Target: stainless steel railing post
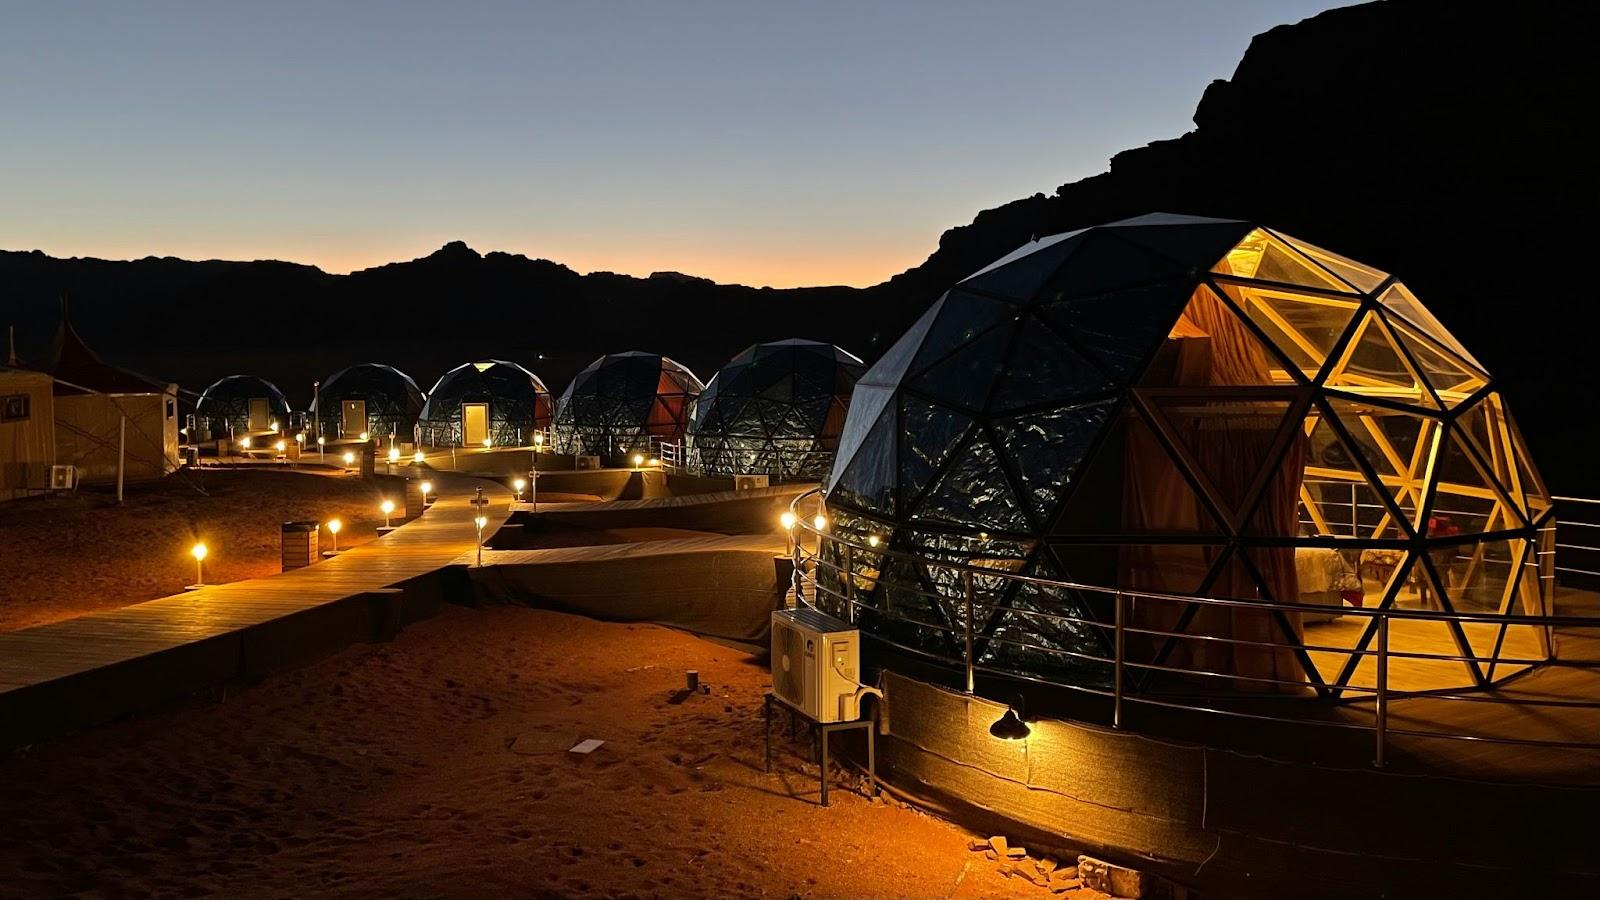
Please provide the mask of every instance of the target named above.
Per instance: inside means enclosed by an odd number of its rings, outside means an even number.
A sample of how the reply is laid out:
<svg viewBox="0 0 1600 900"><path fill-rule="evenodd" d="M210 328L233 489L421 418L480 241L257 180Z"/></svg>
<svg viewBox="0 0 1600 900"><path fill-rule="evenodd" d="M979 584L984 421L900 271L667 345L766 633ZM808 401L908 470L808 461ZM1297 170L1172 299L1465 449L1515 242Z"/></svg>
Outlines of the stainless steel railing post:
<svg viewBox="0 0 1600 900"><path fill-rule="evenodd" d="M974 588L971 570L962 570L965 599L964 633L965 641L965 668L966 690L968 694L974 693L975 687L973 623L974 615Z"/></svg>
<svg viewBox="0 0 1600 900"><path fill-rule="evenodd" d="M1375 766L1381 768L1385 766L1388 690L1387 684L1389 640L1389 620L1387 615L1380 611L1378 615L1377 650L1377 689L1375 703Z"/></svg>
<svg viewBox="0 0 1600 900"><path fill-rule="evenodd" d="M1124 684L1125 610L1126 596L1119 590L1115 595L1114 625L1115 629L1114 635L1113 728L1120 728L1122 724L1122 715Z"/></svg>
<svg viewBox="0 0 1600 900"><path fill-rule="evenodd" d="M803 561L800 536L791 529L792 543L791 541L792 581L795 607L800 607L803 596L803 578L802 569Z"/></svg>
<svg viewBox="0 0 1600 900"><path fill-rule="evenodd" d="M856 591L853 564L852 546L848 543L843 543L843 574L845 581L845 597L847 608L847 621L853 625L856 621Z"/></svg>

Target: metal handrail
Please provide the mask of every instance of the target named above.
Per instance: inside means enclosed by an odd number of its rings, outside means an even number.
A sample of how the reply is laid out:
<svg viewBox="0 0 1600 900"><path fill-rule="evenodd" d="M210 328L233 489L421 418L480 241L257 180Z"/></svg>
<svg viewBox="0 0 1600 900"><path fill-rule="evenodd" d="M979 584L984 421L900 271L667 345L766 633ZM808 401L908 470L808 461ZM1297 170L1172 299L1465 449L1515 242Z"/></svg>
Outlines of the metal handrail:
<svg viewBox="0 0 1600 900"><path fill-rule="evenodd" d="M1213 696L1206 705L1170 696L1128 692L1127 670L1303 688L1312 686L1305 681L1206 670L1128 657L1125 635L1216 643L1281 651L1290 645L1281 642L1185 633L1127 623L1128 599L1206 607L1327 615L1328 606L1280 601L1248 600L1125 589L1042 577L890 549L816 527L800 514L803 505L820 499L819 488L797 496L790 504L799 530L791 542L794 591L797 601L819 606L825 597L854 624L865 610L877 617L959 638L960 656L911 647L877 633L873 638L904 652L962 667L966 691L974 694L979 672L1109 698L1112 702L1112 726L1122 728L1126 703L1284 723L1367 729L1374 733L1374 765L1384 766L1389 735L1577 749L1600 749L1600 742L1537 739L1410 728L1393 730L1387 722L1392 700L1420 695L1443 701L1505 704L1514 707L1600 710L1600 700L1511 697L1485 692L1463 693L1456 689L1396 691L1390 683L1390 658L1520 668L1538 666L1600 670L1600 660L1559 659L1554 655L1541 659L1423 652L1390 648L1390 623L1401 621L1535 626L1544 629L1600 629L1600 616L1537 615L1362 607L1339 608L1340 614L1375 621L1373 647L1299 646L1306 653L1333 652L1376 661L1376 680L1372 686L1348 684L1334 686L1341 701L1370 698L1374 703L1371 723L1251 713L1221 707ZM1111 669L1111 689L992 666L977 659L974 610L978 578L1098 594L1112 598L1114 619L1111 623L1042 610L1025 610L1024 614L1111 632L1110 655L1073 650L990 634L982 638L984 646L1006 645ZM926 621L859 600L857 580L893 586L897 591L965 605L959 627ZM955 596L904 583L884 574L887 560L902 560L953 577L960 593ZM876 561L871 574L859 574L854 566L861 553ZM844 564L825 559L823 547L833 545ZM1553 543L1555 547L1600 552L1600 547ZM1554 571L1575 571L1552 565L1540 580L1554 581ZM843 590L826 585L823 574L830 571ZM1541 564L1531 557L1523 566L1538 570ZM1555 498L1599 505L1600 500ZM1554 522L1540 529L1541 534L1555 531ZM807 549L807 536L815 540L816 550ZM1539 557L1555 553L1541 548Z"/></svg>

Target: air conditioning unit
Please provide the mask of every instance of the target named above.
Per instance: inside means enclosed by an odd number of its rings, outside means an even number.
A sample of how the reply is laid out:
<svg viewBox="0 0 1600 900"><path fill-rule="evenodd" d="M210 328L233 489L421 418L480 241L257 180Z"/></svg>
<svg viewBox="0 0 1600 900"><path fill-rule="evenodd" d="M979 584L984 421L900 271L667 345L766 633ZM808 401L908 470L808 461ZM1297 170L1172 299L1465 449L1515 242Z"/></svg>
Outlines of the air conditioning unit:
<svg viewBox="0 0 1600 900"><path fill-rule="evenodd" d="M774 694L820 724L860 719L859 678L859 630L811 608L774 610L771 622L771 663Z"/></svg>
<svg viewBox="0 0 1600 900"><path fill-rule="evenodd" d="M76 487L77 478L76 467L72 465L52 465L50 471L50 489L55 490L72 490Z"/></svg>
<svg viewBox="0 0 1600 900"><path fill-rule="evenodd" d="M745 491L765 488L769 487L769 476L764 474L734 475L734 487L736 491Z"/></svg>
<svg viewBox="0 0 1600 900"><path fill-rule="evenodd" d="M579 470L597 470L601 468L601 458L597 455L576 455L574 458L575 468Z"/></svg>

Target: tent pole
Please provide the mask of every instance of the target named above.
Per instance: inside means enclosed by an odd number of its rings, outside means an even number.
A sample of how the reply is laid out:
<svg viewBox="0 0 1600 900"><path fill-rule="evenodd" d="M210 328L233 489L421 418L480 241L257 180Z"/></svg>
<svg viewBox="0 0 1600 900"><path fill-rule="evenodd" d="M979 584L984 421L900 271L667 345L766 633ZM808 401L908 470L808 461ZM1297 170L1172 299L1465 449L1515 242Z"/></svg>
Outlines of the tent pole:
<svg viewBox="0 0 1600 900"><path fill-rule="evenodd" d="M127 416L123 414L120 419L119 428L119 448L117 478L117 501L120 506L124 501L124 482Z"/></svg>

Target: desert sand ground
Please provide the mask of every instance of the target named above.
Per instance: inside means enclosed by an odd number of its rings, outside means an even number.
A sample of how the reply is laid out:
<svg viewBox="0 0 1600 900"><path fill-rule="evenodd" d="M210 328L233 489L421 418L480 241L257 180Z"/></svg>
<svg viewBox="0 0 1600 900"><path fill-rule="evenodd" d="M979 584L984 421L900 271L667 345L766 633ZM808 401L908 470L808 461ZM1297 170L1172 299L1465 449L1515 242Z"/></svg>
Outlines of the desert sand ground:
<svg viewBox="0 0 1600 900"><path fill-rule="evenodd" d="M816 769L801 759L804 747L777 740L774 773L762 773L761 696L770 683L766 668L748 653L655 626L611 624L532 608L450 608L386 644L352 648L304 669L28 750L0 763L1 895L123 894L264 896L949 897L1051 896L1047 890L1000 874L998 865L967 849L968 833L895 803L872 803L854 789L837 789L830 809L817 806ZM712 693L669 703L688 669L698 669ZM587 758L567 752L579 738L607 742Z"/></svg>
<svg viewBox="0 0 1600 900"><path fill-rule="evenodd" d="M378 508L384 496L383 483L337 474L274 470L264 465L257 470L186 470L156 483L129 485L124 507L117 508L113 494L98 490L23 499L0 505L0 630L14 630L177 593L195 579L195 565L188 552L197 539L207 542L206 581L229 582L271 574L280 570L280 526L285 521L342 519L339 547L350 547L372 539L382 518Z"/></svg>

